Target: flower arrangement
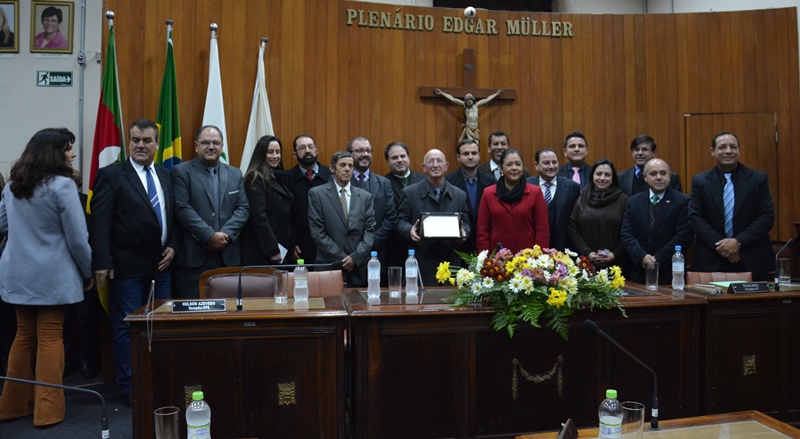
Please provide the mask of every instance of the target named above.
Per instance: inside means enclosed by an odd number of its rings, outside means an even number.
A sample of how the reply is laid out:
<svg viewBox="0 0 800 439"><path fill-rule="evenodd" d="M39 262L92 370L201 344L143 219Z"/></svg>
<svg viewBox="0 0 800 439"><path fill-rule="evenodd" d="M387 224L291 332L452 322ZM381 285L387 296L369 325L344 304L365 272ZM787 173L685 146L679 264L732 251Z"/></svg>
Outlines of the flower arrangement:
<svg viewBox="0 0 800 439"><path fill-rule="evenodd" d="M619 300L625 281L618 266L597 270L586 256L579 256L568 249L563 252L555 249L542 249L538 245L515 254L504 248L490 254L484 250L479 255L458 253L468 264L468 268L451 267L448 261L440 263L435 277L441 283L447 282L458 287L451 297L456 307L481 302L496 309L497 313L492 320L492 327L498 331L505 328L511 338L519 321L525 321L536 327L541 327L539 320L543 315L547 320L547 326L567 340L568 336L567 318L576 310L582 308L617 308L625 315L624 310Z"/></svg>

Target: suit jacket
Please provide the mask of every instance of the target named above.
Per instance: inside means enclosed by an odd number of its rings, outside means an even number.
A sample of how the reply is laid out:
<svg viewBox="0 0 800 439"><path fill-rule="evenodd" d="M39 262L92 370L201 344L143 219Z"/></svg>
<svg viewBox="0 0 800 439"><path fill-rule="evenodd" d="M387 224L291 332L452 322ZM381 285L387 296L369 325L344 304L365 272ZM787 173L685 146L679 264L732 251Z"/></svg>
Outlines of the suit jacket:
<svg viewBox="0 0 800 439"><path fill-rule="evenodd" d="M579 173L582 175L581 186L582 190L591 177L591 171L592 165L589 165L586 161L581 165ZM572 166L568 161L567 164L560 166L557 175L558 176L566 178L571 181L573 175Z"/></svg>
<svg viewBox="0 0 800 439"><path fill-rule="evenodd" d="M693 235L688 218L689 196L668 187L658 205L658 213L652 225L650 223L650 192L640 192L628 198L621 231L621 240L632 261L630 278L633 282L645 283L646 279L645 269L641 265L641 260L648 254L654 256L659 264L659 284L670 284L672 279L671 260L676 245L682 245L682 253L686 253L693 240Z"/></svg>
<svg viewBox="0 0 800 439"><path fill-rule="evenodd" d="M402 236L397 230L397 220L400 218L396 218L394 230L390 233L388 238L384 247L384 251L386 266L404 266L404 262L407 257L408 244L406 236ZM397 214L399 215L399 208L401 203L403 186L399 178L390 172L384 175L389 180L393 194ZM418 172L411 171L409 178L409 186L418 182L426 180L426 175Z"/></svg>
<svg viewBox="0 0 800 439"><path fill-rule="evenodd" d="M428 212L461 212L462 227L468 236L471 230L471 224L469 219L466 193L445 180L440 201L436 202L427 179L404 188L398 212L398 221L396 229L415 250L423 283L426 287L436 285L435 275L439 262L448 261L453 265L460 265L460 257L454 252L457 248L457 239L423 239L419 242L411 244L410 231L413 225L420 217L421 213Z"/></svg>
<svg viewBox="0 0 800 439"><path fill-rule="evenodd" d="M495 177L495 175L491 168L490 161L482 163L477 166L477 171ZM523 177L527 179L530 177L530 173L529 168L523 167Z"/></svg>
<svg viewBox="0 0 800 439"><path fill-rule="evenodd" d="M158 273L158 264L162 258L161 231L156 213L152 206L146 190L136 170L128 159L120 163L109 165L98 170L91 200L91 239L93 267L95 271L113 268L115 279L122 280L151 277ZM164 193L165 200L159 200L165 207L166 215L163 219L167 232L167 245L175 249L177 245L173 237L174 193L170 173L167 169L157 164L152 164Z"/></svg>
<svg viewBox="0 0 800 439"><path fill-rule="evenodd" d="M402 191L404 187L401 182L400 178L399 178L390 172L384 175L390 182L394 195L395 205L399 207L400 200L402 196ZM426 180L425 174L417 172L411 171L409 178L409 186L416 183L420 181Z"/></svg>
<svg viewBox="0 0 800 439"><path fill-rule="evenodd" d="M205 246L207 242L217 231L227 234L232 241L222 250L221 254L226 266L239 266L241 259L241 244L239 237L241 231L249 217L249 207L244 187L241 171L224 163L219 163L219 212L215 212L211 198L207 167L197 158L173 167L172 180L175 193L176 214L180 228L181 251L177 255L177 265L189 267L200 267L209 253ZM215 214L219 217L220 230L214 230Z"/></svg>
<svg viewBox="0 0 800 439"><path fill-rule="evenodd" d="M253 174L249 174L243 184L250 208L249 218L241 234L242 250L242 265L267 265L271 263L270 258L280 252L278 245L281 245L288 250L286 259L290 259L296 241L297 219L293 204L293 195L286 186L278 175L269 182L269 191L263 186L263 181L259 180L253 184ZM281 178L284 172L280 171Z"/></svg>
<svg viewBox="0 0 800 439"><path fill-rule="evenodd" d="M774 254L769 233L774 224L774 207L766 173L745 167L741 162L738 166L738 176L734 184L735 202L733 216L733 235L741 244L740 252L741 259L748 271L752 272L754 279L761 279L768 273L774 270ZM689 218L692 229L697 237L692 264L692 271L719 271L718 267L727 260L717 253L715 243L725 238L724 221L724 210L722 197L725 180L720 171L716 167L708 171L695 175L692 181L692 191L689 204Z"/></svg>
<svg viewBox="0 0 800 439"><path fill-rule="evenodd" d="M363 185L358 181L355 177L351 179L351 185L369 192L372 196L372 201L376 227L372 250L378 251L380 257L386 242L394 228L397 214L394 193L392 189L390 181L386 178L370 171L369 177Z"/></svg>
<svg viewBox="0 0 800 439"><path fill-rule="evenodd" d="M550 238L549 234L548 211L541 189L533 184L523 183L525 186L521 200L513 204L509 204L501 200L497 194L497 185L490 186L485 191L480 206L479 222L477 224L477 236L476 251L495 249L498 243L516 253L526 248L531 248L535 245L545 248L549 246Z"/></svg>
<svg viewBox="0 0 800 439"><path fill-rule="evenodd" d="M470 218L470 222L473 226L478 224L478 212L484 191L488 187L493 186L497 181L491 173L483 173L479 171L476 173L477 183L476 209L473 211L472 207L469 201L469 197L466 182L462 170L459 168L458 170L445 176L446 180L463 191L468 195L467 199L468 213ZM473 227L469 237L461 247L462 251L472 253L476 248L476 233L477 227Z"/></svg>
<svg viewBox="0 0 800 439"><path fill-rule="evenodd" d="M557 182L557 187L555 196L551 203L555 203L555 221L549 223L550 239L549 247L563 251L568 248L572 249L573 245L569 237L568 230L569 219L571 215L573 208L580 194L580 185L569 179L560 176L556 176ZM537 176L526 179L529 183L540 186L540 178Z"/></svg>
<svg viewBox="0 0 800 439"><path fill-rule="evenodd" d="M295 211L300 221L297 221L297 244L301 250L300 258L310 263L316 259L316 245L310 234L309 223L303 218L308 218L309 211L308 194L311 188L323 185L333 178L329 167L325 166L318 162L318 172L310 182L305 174L305 170L298 165L286 171L285 178L285 182L288 189L292 192ZM294 262L293 257L290 262Z"/></svg>
<svg viewBox="0 0 800 439"><path fill-rule="evenodd" d="M633 183L635 175L635 166L633 166L624 170L618 174L619 183L624 193L629 196L632 196ZM674 172L671 174L669 188L682 193L682 187L679 175ZM649 190L644 191L649 193Z"/></svg>
<svg viewBox="0 0 800 439"><path fill-rule="evenodd" d="M338 185L332 180L324 185L313 188L308 193L309 210L308 221L311 234L317 248L316 263L321 264L337 262L350 255L357 267L349 273L344 273L348 286L362 287L367 285L366 267L374 241L375 221L372 196L369 192L350 185L351 194L347 222L341 204Z"/></svg>

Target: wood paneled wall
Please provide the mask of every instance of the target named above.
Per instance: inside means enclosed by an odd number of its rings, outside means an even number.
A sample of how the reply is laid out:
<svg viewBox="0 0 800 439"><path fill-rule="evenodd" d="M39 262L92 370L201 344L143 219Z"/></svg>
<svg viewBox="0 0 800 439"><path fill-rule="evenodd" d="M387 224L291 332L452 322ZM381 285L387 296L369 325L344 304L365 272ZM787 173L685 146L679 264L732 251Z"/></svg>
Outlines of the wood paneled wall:
<svg viewBox="0 0 800 439"><path fill-rule="evenodd" d="M708 132L702 142L686 140L684 114L776 113L780 138L777 165L778 188L772 188L778 207L778 238L787 239L795 234L791 223L800 216L795 165L800 163L800 152L791 146L800 133L797 20L795 8L719 13L627 15L582 15L479 11L477 18L497 20L497 36L443 32L443 16L461 17L461 10L373 4L340 0L144 0L137 2L106 0L105 9L115 10L118 59L125 121L146 117L155 119L165 51L166 19L175 20L174 36L185 161L193 157L192 135L201 123L206 89L210 22L217 22L231 162L239 164L250 110L260 37L269 37L266 53L267 85L275 130L284 143L284 164L292 167L291 140L304 132L315 137L323 164L354 135L369 137L375 150L373 170L383 173L388 171L382 152L385 145L398 139L411 146L412 168L418 171L425 151L436 146L451 156L451 170L457 166L454 149L463 119L463 110L443 99L419 97L419 86L463 86L462 51L468 47L476 49L476 87L513 88L518 92L515 101L495 101L481 108L480 125L484 138L498 128L509 133L512 146L521 150L532 169L534 150L546 146L560 150L566 132L581 129L590 141L589 161L608 156L621 170L630 166L629 141L639 133L651 134L658 143L658 154L680 172L685 192L690 190L685 154L688 148L707 150L714 132ZM347 9L434 16L434 31L383 29L347 24ZM573 38L514 36L506 34L506 20L571 21ZM762 153L775 154L775 148Z"/></svg>

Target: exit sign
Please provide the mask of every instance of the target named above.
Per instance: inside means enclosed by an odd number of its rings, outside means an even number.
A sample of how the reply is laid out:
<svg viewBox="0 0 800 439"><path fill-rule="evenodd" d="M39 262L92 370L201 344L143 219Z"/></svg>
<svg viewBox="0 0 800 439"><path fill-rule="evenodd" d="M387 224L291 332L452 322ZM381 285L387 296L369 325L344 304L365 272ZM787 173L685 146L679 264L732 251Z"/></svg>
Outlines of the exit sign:
<svg viewBox="0 0 800 439"><path fill-rule="evenodd" d="M72 87L73 79L73 72L69 71L37 71L37 86L42 87Z"/></svg>

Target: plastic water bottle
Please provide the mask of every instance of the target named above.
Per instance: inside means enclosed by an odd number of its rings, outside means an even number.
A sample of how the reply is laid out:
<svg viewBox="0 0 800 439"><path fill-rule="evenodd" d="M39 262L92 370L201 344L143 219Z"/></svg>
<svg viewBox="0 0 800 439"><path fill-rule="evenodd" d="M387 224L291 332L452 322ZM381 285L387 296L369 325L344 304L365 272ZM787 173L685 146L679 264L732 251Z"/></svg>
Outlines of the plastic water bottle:
<svg viewBox="0 0 800 439"><path fill-rule="evenodd" d="M681 253L682 247L679 245L675 245L675 252L672 258L672 288L676 290L684 290L685 282L684 278L685 266L685 256Z"/></svg>
<svg viewBox="0 0 800 439"><path fill-rule="evenodd" d="M306 301L309 295L308 280L308 269L302 265L305 263L303 259L299 259L296 264L300 265L293 270L294 284L294 301Z"/></svg>
<svg viewBox="0 0 800 439"><path fill-rule="evenodd" d="M406 294L418 294L418 283L417 279L419 274L418 271L418 263L415 257L415 250L409 248L408 253L408 257L405 262L406 290Z"/></svg>
<svg viewBox="0 0 800 439"><path fill-rule="evenodd" d="M599 438L621 438L623 411L621 406L617 398L617 391L609 388L606 392L606 398L601 404L599 408Z"/></svg>
<svg viewBox="0 0 800 439"><path fill-rule="evenodd" d="M368 297L380 297L380 262L377 256L377 251L371 251L371 257L367 264L368 280Z"/></svg>
<svg viewBox="0 0 800 439"><path fill-rule="evenodd" d="M192 401L186 411L187 435L188 439L211 439L210 433L211 411L210 407L204 400L204 395L202 391L195 391L192 395Z"/></svg>

